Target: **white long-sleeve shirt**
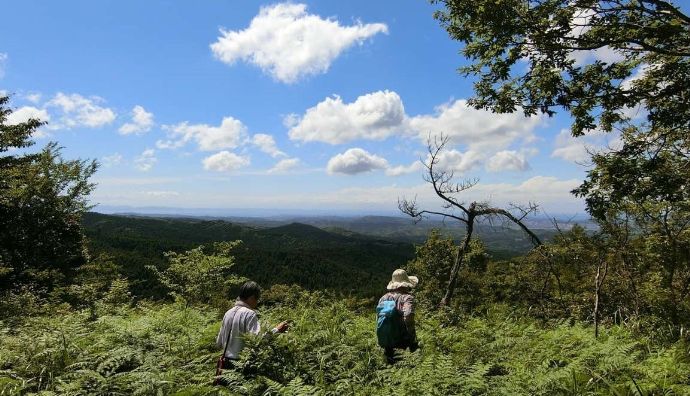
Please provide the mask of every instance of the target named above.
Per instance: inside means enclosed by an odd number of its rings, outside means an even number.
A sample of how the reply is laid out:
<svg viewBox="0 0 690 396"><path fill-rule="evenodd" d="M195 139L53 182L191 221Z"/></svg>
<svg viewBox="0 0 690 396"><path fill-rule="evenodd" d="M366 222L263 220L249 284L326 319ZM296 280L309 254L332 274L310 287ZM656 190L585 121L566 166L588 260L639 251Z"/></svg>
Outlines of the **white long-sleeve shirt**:
<svg viewBox="0 0 690 396"><path fill-rule="evenodd" d="M256 335L260 333L261 329L257 313L241 300L237 300L234 307L227 311L224 316L221 327L216 340L216 345L220 348L224 350L229 331L232 329L232 334L230 338L230 343L224 356L231 359L237 359L244 346L244 342L243 338L244 334L249 333Z"/></svg>

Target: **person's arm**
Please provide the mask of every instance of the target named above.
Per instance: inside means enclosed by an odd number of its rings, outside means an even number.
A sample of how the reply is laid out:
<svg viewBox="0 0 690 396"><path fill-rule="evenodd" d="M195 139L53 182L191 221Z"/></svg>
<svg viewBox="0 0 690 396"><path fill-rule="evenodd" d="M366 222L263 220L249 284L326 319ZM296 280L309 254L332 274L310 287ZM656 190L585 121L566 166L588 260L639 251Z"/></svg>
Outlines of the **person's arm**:
<svg viewBox="0 0 690 396"><path fill-rule="evenodd" d="M230 325L225 323L228 315L227 311L221 323L221 328L220 326L219 332L216 339L216 346L219 348L223 348L224 346L223 344L227 338L229 329L230 329Z"/></svg>
<svg viewBox="0 0 690 396"><path fill-rule="evenodd" d="M254 314L248 320L246 326L247 332L257 335L261 333L261 328L260 323L258 319L258 315ZM287 321L285 321L280 323L274 327L263 336L273 335L273 334L285 332L289 326Z"/></svg>

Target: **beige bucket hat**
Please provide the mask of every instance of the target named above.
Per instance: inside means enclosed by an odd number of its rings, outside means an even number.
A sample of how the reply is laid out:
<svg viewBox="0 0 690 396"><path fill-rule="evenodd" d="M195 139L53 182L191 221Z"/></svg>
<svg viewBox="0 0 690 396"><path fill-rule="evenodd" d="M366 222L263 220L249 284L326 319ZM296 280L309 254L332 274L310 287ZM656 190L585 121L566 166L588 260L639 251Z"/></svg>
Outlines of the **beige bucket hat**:
<svg viewBox="0 0 690 396"><path fill-rule="evenodd" d="M413 288L417 286L418 282L418 278L415 276L409 276L404 269L398 269L393 272L391 281L387 284L387 290L393 290L404 287L409 288Z"/></svg>

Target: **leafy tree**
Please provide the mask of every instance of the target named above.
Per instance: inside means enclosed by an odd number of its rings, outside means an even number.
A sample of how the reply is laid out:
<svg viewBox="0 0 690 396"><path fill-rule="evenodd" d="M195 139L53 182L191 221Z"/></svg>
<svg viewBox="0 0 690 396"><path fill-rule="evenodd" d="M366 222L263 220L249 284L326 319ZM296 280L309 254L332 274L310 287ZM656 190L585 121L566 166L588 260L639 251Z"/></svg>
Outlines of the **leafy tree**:
<svg viewBox="0 0 690 396"><path fill-rule="evenodd" d="M72 276L75 269L85 262L86 256L81 226L81 216L89 207L86 198L95 186L88 181L98 167L96 161L66 160L61 157L61 148L53 142L37 153L26 153L22 150L33 145L31 137L44 123L34 118L12 126L7 120L12 111L8 106L9 97L0 97L0 225L0 287L31 283L50 288Z"/></svg>
<svg viewBox="0 0 690 396"><path fill-rule="evenodd" d="M469 102L474 106L501 112L511 112L521 109L527 115L542 113L552 115L560 108L569 112L574 118L572 133L577 136L597 127L609 132L618 124L627 120L626 111L643 103L649 113L647 118L653 129L687 128L690 111L684 100L690 93L690 18L671 2L662 0L510 0L497 2L493 0L433 0L446 6L435 15L451 37L465 44L462 53L472 63L459 69L465 75L479 77L474 86L476 96ZM593 51L607 52L608 60L582 61L586 57L598 57ZM643 66L637 79L622 84L623 79L630 78L638 66Z"/></svg>
<svg viewBox="0 0 690 396"><path fill-rule="evenodd" d="M464 43L463 53L471 63L460 70L463 74L478 77L471 105L499 112L523 111L527 115L542 113L553 115L561 108L573 117L571 132L576 137L596 129L620 134L620 145L592 155L593 165L584 183L573 192L585 199L589 213L610 233L608 237L620 242L619 235L637 233L644 236L645 256L655 253L658 259L648 262L617 258L625 263L626 273L641 276L661 274L659 295L668 295L669 314L675 324L683 321L686 300L690 294L690 163L690 108L687 104L690 96L690 17L671 2L662 0L512 0L497 2L490 0L438 0L446 7L435 15L452 37ZM634 262L640 267L635 270L629 266ZM621 224L629 229L620 233ZM643 119L632 116L636 111Z"/></svg>
<svg viewBox="0 0 690 396"><path fill-rule="evenodd" d="M444 296L445 290L449 280L449 275L459 250L452 238L445 237L437 230L432 230L426 242L416 247L416 258L407 264L408 273L419 276L421 282L416 289L416 295L419 300L431 306L438 306ZM459 290L459 299L463 302L473 301L467 305L476 306L476 300L481 298L481 291L484 273L487 269L488 255L481 240L473 238L465 255L464 261L466 265L458 276L463 280Z"/></svg>
<svg viewBox="0 0 690 396"><path fill-rule="evenodd" d="M167 251L166 256L169 261L169 265L163 272L153 266L148 267L156 274L161 282L169 289L172 296L184 300L187 305L194 303L210 303L214 297L226 296L227 288L240 283L243 279L230 274L229 271L235 262L232 252L242 241L233 242L216 242L209 246L203 246L181 253Z"/></svg>

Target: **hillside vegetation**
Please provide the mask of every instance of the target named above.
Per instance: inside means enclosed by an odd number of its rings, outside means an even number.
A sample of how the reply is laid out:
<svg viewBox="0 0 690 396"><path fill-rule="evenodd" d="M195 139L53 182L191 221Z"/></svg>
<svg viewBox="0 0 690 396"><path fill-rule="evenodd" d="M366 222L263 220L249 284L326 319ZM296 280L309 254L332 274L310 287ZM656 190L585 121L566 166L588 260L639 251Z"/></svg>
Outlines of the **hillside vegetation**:
<svg viewBox="0 0 690 396"><path fill-rule="evenodd" d="M261 310L264 325L290 317L295 322L291 332L271 339L252 338L245 352L241 373L228 372L229 388L210 386L215 361L219 353L214 344L223 309L201 306L190 308L180 304L141 304L131 307L100 301L97 318L62 306L51 314L37 315L11 330L5 328L0 343L0 394L35 392L40 394L103 395L123 394L232 395L368 395L461 395L476 394L499 395L560 395L593 394L637 395L690 394L688 345L681 342L661 346L618 326L607 329L596 341L589 326L567 322L539 323L501 306L495 306L480 316L459 318L423 311L419 313L421 350L413 354L405 353L393 367L386 364L374 336L375 322L369 306L358 311L356 301L339 301L320 293L293 291L279 297L282 303Z"/></svg>

